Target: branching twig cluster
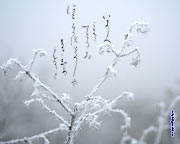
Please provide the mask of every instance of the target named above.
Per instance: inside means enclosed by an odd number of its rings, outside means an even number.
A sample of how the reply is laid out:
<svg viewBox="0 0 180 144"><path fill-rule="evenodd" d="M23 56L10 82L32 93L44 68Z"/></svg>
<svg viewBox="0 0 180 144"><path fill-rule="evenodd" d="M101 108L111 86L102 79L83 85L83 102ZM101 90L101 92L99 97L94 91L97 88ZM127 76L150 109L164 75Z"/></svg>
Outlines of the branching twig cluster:
<svg viewBox="0 0 180 144"><path fill-rule="evenodd" d="M131 26L130 30L121 50L114 49L113 45L107 41L100 45L100 52L101 54L105 51L111 52L115 57L111 65L106 69L105 73L102 78L92 90L81 102L77 103L72 103L71 99L69 95L64 93L60 96L58 95L51 89L42 82L40 81L38 77L33 74L32 69L33 65L36 60L38 55L42 56L47 55L45 51L39 49L34 52L34 55L29 65L24 65L16 59L11 59L7 61L7 63L1 66L5 74L7 74L8 70L13 68L15 65L19 67L20 71L18 73L17 78L25 77L29 77L32 81L34 86L34 90L32 96L30 100L24 101L27 107L34 102L38 102L44 109L46 111L59 120L59 126L56 128L31 137L27 137L20 139L11 140L6 142L0 142L2 144L13 144L17 143L24 142L31 144L37 139L43 139L45 144L50 144L49 140L47 139L47 135L49 135L60 131L60 132L64 131L67 132L67 138L65 142L67 144L73 144L74 139L81 127L84 122L88 123L90 127L94 127L96 128L101 125L100 116L106 114L113 112L118 113L122 115L124 119L124 125L121 127L125 137L127 134L127 130L130 126L130 118L124 110L116 108L117 103L124 97L133 98L132 94L128 92L124 92L119 96L112 100L107 100L100 96L96 96L96 93L99 89L105 82L110 76L115 76L117 72L115 68L121 58L131 55L132 53L136 53L139 55L138 49L136 48L128 52L123 52L129 45L125 44L131 39L130 35L138 33L144 33L148 32L147 24L143 22L137 22ZM59 104L59 106L63 108L70 118L65 119L48 105L47 102L55 102ZM71 16L74 18L74 15Z"/></svg>
<svg viewBox="0 0 180 144"><path fill-rule="evenodd" d="M176 105L180 100L180 96L178 96L174 98L168 108L165 107L165 103L161 102L159 105L160 109L160 114L158 118L158 122L157 126L152 126L154 125L149 126L148 128L144 130L140 138L138 139L140 140L130 137L131 136L126 136L122 138L120 144L147 144L146 141L147 136L151 133L154 132L156 133L154 141L154 144L160 144L164 130L169 129L170 129L170 124L168 120L169 120L171 110L174 109L174 108Z"/></svg>

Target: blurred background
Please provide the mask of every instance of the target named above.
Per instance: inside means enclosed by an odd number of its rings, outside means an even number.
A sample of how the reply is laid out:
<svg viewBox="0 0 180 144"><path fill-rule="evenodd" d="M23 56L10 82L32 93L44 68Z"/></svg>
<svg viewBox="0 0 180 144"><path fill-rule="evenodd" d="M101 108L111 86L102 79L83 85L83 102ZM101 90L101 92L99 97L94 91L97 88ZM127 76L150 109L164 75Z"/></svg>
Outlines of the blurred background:
<svg viewBox="0 0 180 144"><path fill-rule="evenodd" d="M33 68L33 72L46 84L59 94L66 93L70 94L74 101L79 101L90 92L103 75L107 67L112 63L113 55L108 53L99 56L98 45L102 43L106 35L105 20L101 17L110 15L110 34L109 38L116 48L120 49L123 43L124 35L128 30L131 23L138 20L143 20L149 23L150 32L144 36L138 34L135 40L135 45L138 46L141 54L141 64L137 67L131 66L132 56L122 59L116 67L118 73L116 78L109 78L96 94L108 99L113 99L125 90L134 93L135 97L134 102L126 100L120 102L118 106L128 112L132 119L132 124L128 132L132 137L139 138L145 128L152 124L157 126L157 117L159 113L158 103L164 101L168 107L173 98L180 93L180 66L179 68L180 54L180 28L179 30L180 22L180 1L176 0L153 0L149 1L137 0L132 1L112 0L114 1L102 0L94 0L88 1L74 0L56 0L52 1L44 0L33 0L29 1L17 0L0 0L0 66L10 58L18 58L23 64L27 64L30 60L33 54L33 49L43 49L48 52L48 56L37 60ZM23 81L13 80L19 70L16 68L8 73L8 77L4 77L2 69L0 72L0 140L8 140L36 134L57 126L59 124L36 103L32 104L28 109L24 106L24 101L29 99L33 90L32 81L28 78ZM122 135L120 127L123 123L123 119L117 113L110 116L102 116L102 126L98 130L90 128L86 125L82 126L86 129L80 131L79 136L75 139L75 143L80 144L110 144L119 144ZM76 73L76 78L78 82L75 88L72 84L74 64L74 50L70 44L70 38L72 34L72 26L71 13L67 15L67 7L72 8L72 4L76 4L76 17L75 21L78 44L78 65ZM64 38L65 50L64 58L68 62L67 66L68 74L64 77L60 63L61 39ZM89 38L90 46L89 51L92 56L90 60L83 58L86 51L86 35L85 30L81 27L85 25L89 25ZM66 135L62 133L50 137L53 143L63 143ZM53 75L56 71L53 61L53 48L57 49L58 74L55 80ZM168 144L172 143L172 139L168 131L163 134L162 144ZM94 21L96 25L97 39L95 43L92 32ZM147 142L152 143L154 135L150 135ZM175 110L177 119L180 114L178 110ZM177 130L176 137L180 137ZM59 106L54 106L56 110Z"/></svg>

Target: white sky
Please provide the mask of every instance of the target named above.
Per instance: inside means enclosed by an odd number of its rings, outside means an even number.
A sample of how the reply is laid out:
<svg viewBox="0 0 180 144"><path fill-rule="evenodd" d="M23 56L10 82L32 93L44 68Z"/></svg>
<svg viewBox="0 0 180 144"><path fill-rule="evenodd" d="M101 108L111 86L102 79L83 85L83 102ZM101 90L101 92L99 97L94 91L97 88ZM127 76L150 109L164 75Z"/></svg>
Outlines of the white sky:
<svg viewBox="0 0 180 144"><path fill-rule="evenodd" d="M179 76L180 68L179 61L180 63L180 15L180 0L132 0L110 0L91 0L87 1L77 0L52 0L33 0L29 1L21 0L0 0L0 64L1 64L10 57L18 57L27 61L31 56L33 49L40 48L44 49L50 52L49 58L52 58L51 55L54 47L58 47L60 44L60 40L63 36L68 43L71 31L71 20L66 14L66 8L68 4L77 4L77 25L80 42L79 41L80 46L79 47L83 49L84 31L80 26L88 24L92 26L93 22L96 21L97 27L97 44L93 43L90 48L96 50L97 46L101 43L105 35L104 22L101 16L111 14L110 24L111 26L110 33L110 37L115 46L120 47L122 43L123 34L127 31L129 25L136 20L144 20L150 23L150 31L147 36L137 38L136 44L140 47L142 64L137 68L129 67L129 62L128 58L118 65L117 69L119 72L117 78L109 80L102 88L103 94L108 97L110 95L114 97L122 91L130 91L135 93L135 95L158 97L156 96L164 96L165 89ZM108 55L101 56L95 55L91 63L83 60L78 69L79 84L76 89L71 87L71 73L67 79L59 77L57 81L52 81L57 85L56 89L68 92L69 90L71 94L82 96L88 92L101 76L106 66L110 64L112 57ZM50 59L49 64L54 68ZM72 50L70 46L66 49ZM44 80L46 81L46 76L43 76Z"/></svg>

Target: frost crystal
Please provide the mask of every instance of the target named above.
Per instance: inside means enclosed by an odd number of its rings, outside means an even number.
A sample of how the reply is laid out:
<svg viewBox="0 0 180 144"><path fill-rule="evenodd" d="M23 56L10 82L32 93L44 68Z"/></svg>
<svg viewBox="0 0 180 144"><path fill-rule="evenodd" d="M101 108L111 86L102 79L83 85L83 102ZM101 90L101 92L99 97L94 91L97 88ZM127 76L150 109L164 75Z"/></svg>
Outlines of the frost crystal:
<svg viewBox="0 0 180 144"><path fill-rule="evenodd" d="M101 124L102 123L97 121L98 116L93 114L88 114L88 117L86 119L89 123L90 128L91 127L98 128Z"/></svg>
<svg viewBox="0 0 180 144"><path fill-rule="evenodd" d="M63 93L62 96L62 100L66 103L68 103L72 100L69 94Z"/></svg>
<svg viewBox="0 0 180 144"><path fill-rule="evenodd" d="M145 33L149 32L148 23L147 23L143 21L138 21L134 23L133 23L130 28L129 32L132 33L134 31L138 33L147 34Z"/></svg>
<svg viewBox="0 0 180 144"><path fill-rule="evenodd" d="M135 66L136 67L140 64L140 60L139 56L134 57L136 58L132 58L132 62L129 64Z"/></svg>

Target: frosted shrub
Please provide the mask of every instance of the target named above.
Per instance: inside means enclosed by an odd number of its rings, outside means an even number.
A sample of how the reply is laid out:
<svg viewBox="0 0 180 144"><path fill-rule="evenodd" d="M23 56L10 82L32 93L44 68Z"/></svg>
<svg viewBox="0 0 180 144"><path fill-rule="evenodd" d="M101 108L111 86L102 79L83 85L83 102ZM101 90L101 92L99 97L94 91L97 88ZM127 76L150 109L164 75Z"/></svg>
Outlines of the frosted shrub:
<svg viewBox="0 0 180 144"><path fill-rule="evenodd" d="M146 139L148 135L149 134L153 132L157 133L156 134L154 140L154 144L160 144L163 132L164 132L164 130L170 129L170 125L169 120L171 110L174 109L174 108L176 105L180 100L180 96L176 96L172 101L170 105L166 109L166 106L164 102L159 103L158 105L160 109L160 113L157 120L158 120L157 122L157 126L152 126L154 125L149 126L148 128L144 130L140 138L139 139L139 140L133 138L129 136L126 136L122 138L120 144L147 144L146 141ZM177 127L176 123L179 124L177 123L179 122L175 122L175 127ZM179 142L175 142L174 144L179 144Z"/></svg>
<svg viewBox="0 0 180 144"><path fill-rule="evenodd" d="M12 140L3 142L0 142L2 144L10 144L21 143L25 142L31 144L37 139L44 139L44 144L48 144L51 142L47 138L48 135L53 134L59 132L66 132L67 136L65 144L73 144L73 140L78 134L78 132L84 122L88 123L90 127L94 127L97 128L101 126L101 122L100 117L101 115L105 115L113 112L121 114L124 119L124 125L121 126L124 136L121 140L127 139L127 130L130 126L131 119L127 113L124 110L116 108L118 101L125 97L133 100L133 94L129 92L124 92L112 100L107 100L100 96L96 96L96 93L106 80L111 76L116 76L117 72L115 68L117 64L122 58L130 55L134 53L136 55L131 65L137 66L140 61L140 54L138 49L134 47L132 36L134 36L138 33L146 34L148 31L147 23L143 22L136 22L131 25L129 31L125 34L124 43L121 49L115 49L113 45L110 41L105 41L99 45L99 53L102 54L106 52L112 53L115 57L112 63L109 65L100 81L94 87L90 93L86 95L82 101L78 103L72 103L70 95L64 93L61 95L56 94L53 90L46 85L32 72L32 68L38 56L42 57L46 55L46 52L40 49L34 51L34 55L29 64L23 65L19 60L15 59L9 59L6 64L2 65L1 67L3 70L5 75L7 76L7 74L10 69L12 70L15 65L19 67L20 69L15 79L23 79L27 77L31 79L33 83L34 89L31 96L29 100L25 101L25 105L28 107L31 103L37 102L49 113L55 118L59 120L59 125L56 129L47 130L47 131L30 137L26 137ZM47 102L54 102L58 103L60 107L62 107L69 117L69 119L66 119L59 114L55 110L51 109ZM127 48L131 46L131 48L127 53Z"/></svg>

